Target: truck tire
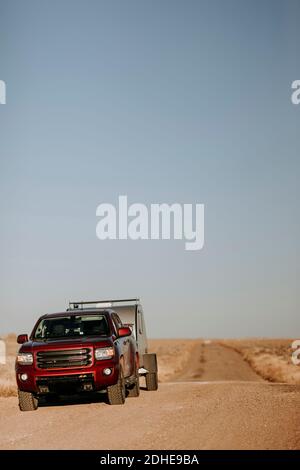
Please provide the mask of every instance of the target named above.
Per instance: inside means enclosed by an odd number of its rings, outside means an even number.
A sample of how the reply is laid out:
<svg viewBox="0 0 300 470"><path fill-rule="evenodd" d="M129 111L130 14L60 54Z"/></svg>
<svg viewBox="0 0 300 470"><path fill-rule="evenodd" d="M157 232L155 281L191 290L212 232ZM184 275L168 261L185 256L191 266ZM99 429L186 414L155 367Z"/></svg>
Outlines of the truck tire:
<svg viewBox="0 0 300 470"><path fill-rule="evenodd" d="M157 372L150 372L145 375L146 384L146 389L149 391L156 391L158 388L158 376Z"/></svg>
<svg viewBox="0 0 300 470"><path fill-rule="evenodd" d="M136 381L133 386L132 384L128 390L128 397L137 397L140 395L140 391L139 376L138 368L136 365L135 370L135 375Z"/></svg>
<svg viewBox="0 0 300 470"><path fill-rule="evenodd" d="M125 403L126 392L124 376L122 367L120 366L118 382L114 385L108 387L107 392L108 397L108 401L110 405L120 405Z"/></svg>
<svg viewBox="0 0 300 470"><path fill-rule="evenodd" d="M38 406L38 399L31 393L18 390L19 407L22 412L27 411L33 411L37 410Z"/></svg>

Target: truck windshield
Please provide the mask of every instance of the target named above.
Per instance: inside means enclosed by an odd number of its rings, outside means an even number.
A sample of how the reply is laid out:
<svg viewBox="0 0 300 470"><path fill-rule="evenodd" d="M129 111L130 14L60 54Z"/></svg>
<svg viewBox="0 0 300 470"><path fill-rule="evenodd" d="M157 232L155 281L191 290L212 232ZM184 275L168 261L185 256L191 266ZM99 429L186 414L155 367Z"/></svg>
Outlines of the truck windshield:
<svg viewBox="0 0 300 470"><path fill-rule="evenodd" d="M36 329L34 335L34 339L52 339L59 338L78 337L101 336L109 336L109 328L106 316L104 315L75 315L77 316L56 317L48 318L41 320Z"/></svg>

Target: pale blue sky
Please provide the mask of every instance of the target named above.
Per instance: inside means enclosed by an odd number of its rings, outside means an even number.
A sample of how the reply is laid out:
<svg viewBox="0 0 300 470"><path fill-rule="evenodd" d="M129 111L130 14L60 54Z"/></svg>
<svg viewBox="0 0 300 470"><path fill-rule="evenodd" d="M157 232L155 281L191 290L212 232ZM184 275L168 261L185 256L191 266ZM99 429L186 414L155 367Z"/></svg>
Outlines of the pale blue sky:
<svg viewBox="0 0 300 470"><path fill-rule="evenodd" d="M299 27L300 2L268 0L146 1L0 0L0 78L7 83L7 104L0 106L0 162L1 220L0 243L0 332L27 332L41 313L63 310L69 300L138 295L142 297L147 317L149 337L300 336L299 293L300 106L291 105L291 82L300 78ZM96 237L96 206L102 202L116 203L119 194L128 194L129 202L154 203L160 202L205 203L205 248L199 252L186 252L182 241L99 241Z"/></svg>

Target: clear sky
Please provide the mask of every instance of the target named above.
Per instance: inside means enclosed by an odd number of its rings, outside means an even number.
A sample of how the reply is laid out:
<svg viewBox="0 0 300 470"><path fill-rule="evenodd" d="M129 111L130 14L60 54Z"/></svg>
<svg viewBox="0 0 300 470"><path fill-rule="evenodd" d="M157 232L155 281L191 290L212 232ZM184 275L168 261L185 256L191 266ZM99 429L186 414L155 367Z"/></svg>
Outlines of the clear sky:
<svg viewBox="0 0 300 470"><path fill-rule="evenodd" d="M142 296L150 337L300 336L299 292L300 107L291 104L291 82L300 78L300 2L292 0L186 0L87 1L81 0L0 0L0 78L7 84L7 105L0 105L0 189L1 193L0 268L0 332L29 332L36 318L43 313L63 310L69 300L111 297ZM96 238L96 208L102 201L116 204L119 194L127 194L130 203L205 203L205 248L198 252L186 252L182 241L101 241Z"/></svg>

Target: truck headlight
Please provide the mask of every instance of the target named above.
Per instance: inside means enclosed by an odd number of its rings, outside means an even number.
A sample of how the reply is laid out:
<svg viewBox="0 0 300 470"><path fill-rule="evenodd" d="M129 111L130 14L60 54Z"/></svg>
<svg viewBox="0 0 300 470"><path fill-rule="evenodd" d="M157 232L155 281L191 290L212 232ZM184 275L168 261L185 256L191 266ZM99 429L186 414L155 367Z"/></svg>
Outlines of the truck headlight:
<svg viewBox="0 0 300 470"><path fill-rule="evenodd" d="M30 353L19 353L17 356L17 363L23 365L32 365L33 363L33 355Z"/></svg>
<svg viewBox="0 0 300 470"><path fill-rule="evenodd" d="M96 360L101 360L112 359L114 356L114 348L112 347L109 347L105 348L99 348L95 349L95 356Z"/></svg>

